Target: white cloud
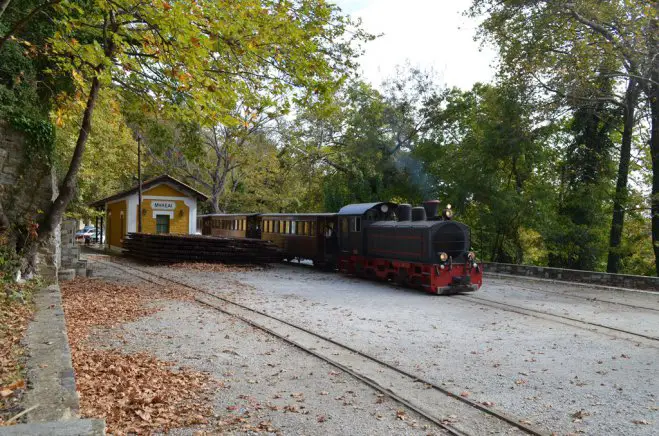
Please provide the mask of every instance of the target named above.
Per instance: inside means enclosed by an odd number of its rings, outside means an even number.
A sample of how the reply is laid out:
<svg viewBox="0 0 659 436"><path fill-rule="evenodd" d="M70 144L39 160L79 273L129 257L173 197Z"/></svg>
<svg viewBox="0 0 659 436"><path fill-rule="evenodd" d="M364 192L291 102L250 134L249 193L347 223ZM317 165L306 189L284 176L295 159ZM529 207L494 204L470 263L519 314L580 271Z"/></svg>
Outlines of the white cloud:
<svg viewBox="0 0 659 436"><path fill-rule="evenodd" d="M427 69L433 68L441 84L468 89L477 81L486 82L493 78L495 72L491 66L495 59L495 52L487 47L480 49L480 43L473 40L477 25L475 19L461 15L471 4L471 0L333 0L342 10L356 18L360 17L363 21L364 29L372 33L385 35L365 45L366 54L359 60L365 79L378 86L382 81L393 74L396 65L401 65L409 61L411 65Z"/></svg>

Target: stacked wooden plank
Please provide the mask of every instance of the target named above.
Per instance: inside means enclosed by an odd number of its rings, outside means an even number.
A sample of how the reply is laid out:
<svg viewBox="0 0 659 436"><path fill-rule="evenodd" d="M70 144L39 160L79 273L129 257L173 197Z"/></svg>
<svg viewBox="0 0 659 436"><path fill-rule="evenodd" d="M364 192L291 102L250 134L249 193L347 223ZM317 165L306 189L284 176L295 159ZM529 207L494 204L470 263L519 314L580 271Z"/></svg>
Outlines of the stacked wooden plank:
<svg viewBox="0 0 659 436"><path fill-rule="evenodd" d="M231 238L196 235L170 235L161 234L157 235L140 233L129 233L128 237L124 239L123 244L125 254L145 261L159 263L196 262L249 263L258 264L276 262L281 260L281 253L278 247L271 242L257 239L239 238Z"/></svg>

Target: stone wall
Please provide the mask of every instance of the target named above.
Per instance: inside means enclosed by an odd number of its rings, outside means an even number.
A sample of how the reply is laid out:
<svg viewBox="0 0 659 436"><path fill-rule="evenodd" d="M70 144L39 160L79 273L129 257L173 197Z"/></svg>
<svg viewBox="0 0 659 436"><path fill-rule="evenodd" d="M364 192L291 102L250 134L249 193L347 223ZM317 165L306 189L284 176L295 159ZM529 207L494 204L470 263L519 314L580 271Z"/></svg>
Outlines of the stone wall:
<svg viewBox="0 0 659 436"><path fill-rule="evenodd" d="M36 220L38 211L46 210L57 195L57 184L54 170L45 162L26 159L25 146L25 138L21 133L11 128L6 121L0 119L0 200L3 209L10 223L20 223L25 224L29 219ZM57 228L52 237L38 247L36 259L39 274L50 282L56 281L60 258L59 247L60 232Z"/></svg>
<svg viewBox="0 0 659 436"><path fill-rule="evenodd" d="M537 278L550 279L571 282L577 282L616 287L657 291L659 292L659 277L639 276L632 275L612 274L600 272L533 266L485 262L483 270L487 273L499 273L525 276Z"/></svg>
<svg viewBox="0 0 659 436"><path fill-rule="evenodd" d="M78 244L75 240L75 233L78 229L78 221L73 219L64 219L61 224L61 263L58 278L61 280L66 280L74 278L76 276L80 276L84 277L89 275L87 268L87 262L84 260L80 260L80 248Z"/></svg>

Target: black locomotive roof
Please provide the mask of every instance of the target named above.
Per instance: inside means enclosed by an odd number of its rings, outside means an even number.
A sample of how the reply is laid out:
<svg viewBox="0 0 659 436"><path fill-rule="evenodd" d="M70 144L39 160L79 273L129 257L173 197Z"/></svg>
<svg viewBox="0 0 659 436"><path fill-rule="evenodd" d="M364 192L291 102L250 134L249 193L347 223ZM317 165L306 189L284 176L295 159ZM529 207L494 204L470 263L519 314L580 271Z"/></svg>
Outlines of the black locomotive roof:
<svg viewBox="0 0 659 436"><path fill-rule="evenodd" d="M346 205L339 210L338 215L362 215L371 209L377 206L384 205L391 207L394 207L398 206L394 203L388 202L376 202L372 203L363 203Z"/></svg>

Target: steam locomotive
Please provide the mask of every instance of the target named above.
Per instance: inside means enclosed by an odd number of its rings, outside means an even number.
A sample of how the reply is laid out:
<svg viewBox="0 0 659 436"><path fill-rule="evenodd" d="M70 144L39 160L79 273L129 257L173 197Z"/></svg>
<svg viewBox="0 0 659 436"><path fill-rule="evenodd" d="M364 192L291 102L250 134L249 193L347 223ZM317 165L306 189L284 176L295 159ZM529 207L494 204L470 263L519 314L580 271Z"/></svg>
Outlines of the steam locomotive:
<svg viewBox="0 0 659 436"><path fill-rule="evenodd" d="M477 291L482 284L482 266L478 263L475 253L470 250L470 230L468 226L452 220L452 211L449 205L439 214L439 200L425 201L422 207L384 202L353 204L342 207L338 213L294 214L277 213L273 214L221 214L199 215L197 228L205 235L245 238L254 238L272 241L282 249L285 260L300 259L311 259L316 266L358 276L395 282L402 285L422 289L428 292L444 295Z"/></svg>

